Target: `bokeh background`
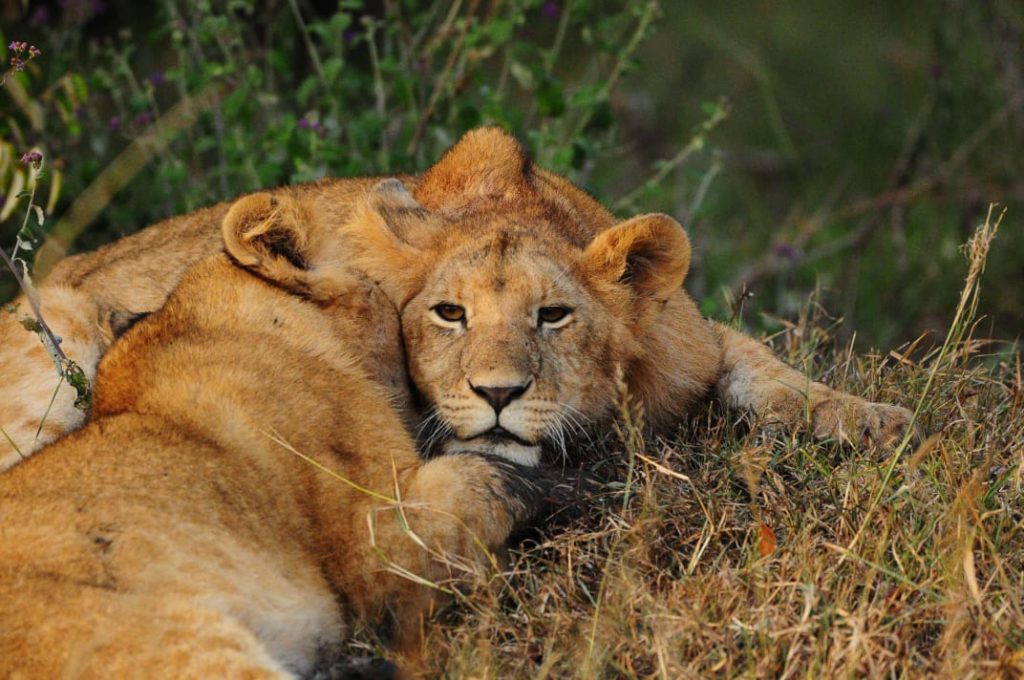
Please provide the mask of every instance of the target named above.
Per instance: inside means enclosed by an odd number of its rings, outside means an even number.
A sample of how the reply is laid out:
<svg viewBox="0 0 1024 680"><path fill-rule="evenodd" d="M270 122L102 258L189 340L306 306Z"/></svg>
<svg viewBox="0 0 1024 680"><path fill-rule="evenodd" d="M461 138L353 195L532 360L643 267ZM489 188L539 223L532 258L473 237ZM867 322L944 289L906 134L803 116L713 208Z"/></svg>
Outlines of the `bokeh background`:
<svg viewBox="0 0 1024 680"><path fill-rule="evenodd" d="M41 51L0 88L0 242L9 252L25 220L32 169L18 159L30 149L42 152L45 166L33 199L46 211L43 225L27 220L43 258L96 246L158 220L255 189L325 177L423 170L467 128L494 123L514 131L544 166L569 175L621 215L657 210L671 213L686 226L695 245L696 259L687 285L710 316L739 319L754 330L771 331L802 315L814 314L859 349L892 349L921 336L939 341L951 316L966 267L958 248L996 202L1007 212L983 285L979 336L999 339L990 352L1013 352L1024 324L1024 4L1016 0L937 0L909 3L748 0L681 1L525 0L286 0L0 1L1 45L24 40ZM14 295L13 279L0 277L0 299Z"/></svg>

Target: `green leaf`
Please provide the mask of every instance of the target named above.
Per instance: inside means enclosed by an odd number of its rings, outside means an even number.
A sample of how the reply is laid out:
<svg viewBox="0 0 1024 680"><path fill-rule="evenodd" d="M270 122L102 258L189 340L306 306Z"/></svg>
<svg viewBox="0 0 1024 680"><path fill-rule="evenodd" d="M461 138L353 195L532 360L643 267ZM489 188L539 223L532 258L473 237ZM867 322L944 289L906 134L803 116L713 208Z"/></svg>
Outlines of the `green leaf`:
<svg viewBox="0 0 1024 680"><path fill-rule="evenodd" d="M535 93L540 113L544 116L552 118L558 118L564 113L566 108L562 85L558 79L553 77L546 77L539 83Z"/></svg>
<svg viewBox="0 0 1024 680"><path fill-rule="evenodd" d="M323 68L324 76L328 83L335 81L343 69L344 64L343 60L337 57L333 57L326 59L323 63Z"/></svg>
<svg viewBox="0 0 1024 680"><path fill-rule="evenodd" d="M499 45L507 42L512 35L515 27L514 21L510 19L494 19L486 27L492 41Z"/></svg>
<svg viewBox="0 0 1024 680"><path fill-rule="evenodd" d="M311 98L314 92L320 83L317 77L313 76L305 78L296 91L295 96L296 100L304 107L308 106Z"/></svg>
<svg viewBox="0 0 1024 680"><path fill-rule="evenodd" d="M235 119L244 106L248 103L250 96L248 88L243 87L236 90L226 97L223 101L221 109L224 116L229 120Z"/></svg>

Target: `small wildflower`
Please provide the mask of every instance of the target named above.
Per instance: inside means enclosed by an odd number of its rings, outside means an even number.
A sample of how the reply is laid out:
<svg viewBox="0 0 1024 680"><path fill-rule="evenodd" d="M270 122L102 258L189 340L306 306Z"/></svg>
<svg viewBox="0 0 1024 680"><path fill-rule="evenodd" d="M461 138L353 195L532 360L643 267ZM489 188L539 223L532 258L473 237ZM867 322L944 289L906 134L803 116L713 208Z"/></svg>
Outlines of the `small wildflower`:
<svg viewBox="0 0 1024 680"><path fill-rule="evenodd" d="M791 244L783 242L779 242L773 248L773 254L777 257L785 260L798 261L802 259L804 254L802 250Z"/></svg>
<svg viewBox="0 0 1024 680"><path fill-rule="evenodd" d="M133 121L135 125L140 126L144 126L150 124L155 118L153 113L149 111L144 111L139 113L135 116Z"/></svg>
<svg viewBox="0 0 1024 680"><path fill-rule="evenodd" d="M161 86L167 82L165 74L161 71L158 71L151 74L148 79L149 83L155 87Z"/></svg>
<svg viewBox="0 0 1024 680"><path fill-rule="evenodd" d="M345 43L351 43L355 41L359 36L359 31L353 28L349 28L343 31L342 38Z"/></svg>
<svg viewBox="0 0 1024 680"><path fill-rule="evenodd" d="M28 61L41 56L41 51L35 46L23 41L12 41L8 46L8 50L13 53L10 59L10 63L13 71L16 72L23 72Z"/></svg>
<svg viewBox="0 0 1024 680"><path fill-rule="evenodd" d="M37 166L41 163L42 159L42 154L38 151L31 151L24 154L21 158L21 162L30 165Z"/></svg>
<svg viewBox="0 0 1024 680"><path fill-rule="evenodd" d="M560 16L561 8L557 2L549 1L550 2L545 2L541 9L543 15L548 18L556 18Z"/></svg>
<svg viewBox="0 0 1024 680"><path fill-rule="evenodd" d="M121 124L121 120L119 116L112 116L109 120L108 125L111 130L116 130L120 128Z"/></svg>
<svg viewBox="0 0 1024 680"><path fill-rule="evenodd" d="M49 22L49 9L44 5L38 5L30 15L29 24L35 26L43 25Z"/></svg>
<svg viewBox="0 0 1024 680"><path fill-rule="evenodd" d="M102 0L60 0L59 4L63 11L65 20L78 23L86 22L95 15L104 12L107 8L106 3Z"/></svg>

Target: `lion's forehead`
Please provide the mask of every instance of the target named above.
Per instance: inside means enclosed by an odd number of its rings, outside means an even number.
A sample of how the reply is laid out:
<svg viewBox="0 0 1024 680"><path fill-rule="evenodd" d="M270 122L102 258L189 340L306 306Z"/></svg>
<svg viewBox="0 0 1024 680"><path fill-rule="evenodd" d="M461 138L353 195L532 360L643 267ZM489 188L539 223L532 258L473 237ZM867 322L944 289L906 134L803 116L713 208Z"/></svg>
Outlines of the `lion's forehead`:
<svg viewBox="0 0 1024 680"><path fill-rule="evenodd" d="M572 263L542 248L520 248L500 255L480 255L480 250L454 254L438 263L433 279L428 286L429 295L436 302L472 302L515 305L560 304L578 304L585 295L583 286Z"/></svg>

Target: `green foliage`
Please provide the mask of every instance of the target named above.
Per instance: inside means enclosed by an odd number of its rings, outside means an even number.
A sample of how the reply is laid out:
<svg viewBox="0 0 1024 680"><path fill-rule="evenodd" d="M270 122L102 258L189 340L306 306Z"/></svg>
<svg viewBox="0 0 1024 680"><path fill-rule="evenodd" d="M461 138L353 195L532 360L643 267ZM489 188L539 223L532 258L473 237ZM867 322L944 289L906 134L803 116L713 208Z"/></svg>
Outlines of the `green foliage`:
<svg viewBox="0 0 1024 680"><path fill-rule="evenodd" d="M85 248L167 217L259 188L336 176L412 172L428 166L467 128L495 123L521 134L544 163L563 173L586 167L612 143L610 101L616 81L630 68L638 43L649 34L658 3L637 4L620 0L597 3L599 21L592 21L595 3L543 3L538 0L512 0L503 3L419 1L373 3L341 2L332 10L297 0L268 5L252 0L161 1L152 16L131 15L111 39L92 39L86 31L74 36L66 12L57 31L41 31L43 57L20 80L39 115L18 143L36 143L65 170L64 195L73 200L105 169L121 194L107 205L97 225L78 223L72 210L52 236ZM134 143L153 156L142 168L120 168L117 155ZM29 113L16 111L0 123L3 137L23 129ZM177 120L173 108L191 99L200 104L198 122ZM565 65L562 52L566 44L586 45L586 55ZM170 144L154 140L159 125L169 125Z"/></svg>
<svg viewBox="0 0 1024 680"><path fill-rule="evenodd" d="M688 283L706 312L728 318L744 301L744 321L774 331L774 316L795 316L811 291L823 289L825 306L847 319L842 332L885 347L941 327L956 294L956 248L993 200L1010 204L1003 246L990 262L990 275L1020 290L1024 239L1012 226L1022 208L1024 89L1024 15L1018 2L987 0L862 7L808 3L675 3L617 0L376 0L339 2L222 0L105 3L70 0L40 19L34 6L0 30L0 39L35 41L42 52L0 90L0 135L11 159L34 147L43 152L51 181L44 206L52 239L77 249L91 248L160 219L260 188L326 177L422 171L467 128L499 124L522 138L541 165L569 175L622 215L661 209L684 222L698 251ZM1024 331L1022 295L1002 295L982 302L1000 336ZM0 191L12 202L13 165L0 153ZM13 243L18 227L10 209L0 216L0 243ZM135 149L145 158L132 164L124 156ZM14 290L0 278L0 300Z"/></svg>

